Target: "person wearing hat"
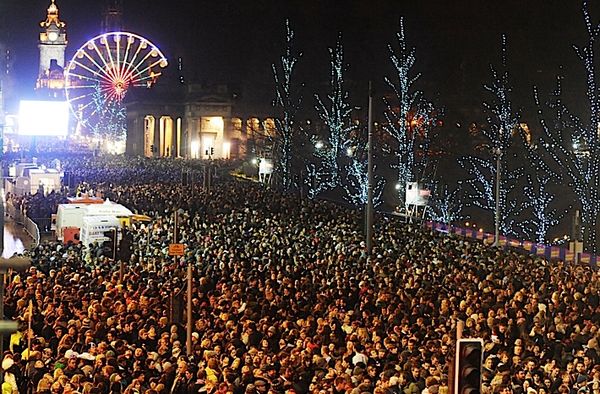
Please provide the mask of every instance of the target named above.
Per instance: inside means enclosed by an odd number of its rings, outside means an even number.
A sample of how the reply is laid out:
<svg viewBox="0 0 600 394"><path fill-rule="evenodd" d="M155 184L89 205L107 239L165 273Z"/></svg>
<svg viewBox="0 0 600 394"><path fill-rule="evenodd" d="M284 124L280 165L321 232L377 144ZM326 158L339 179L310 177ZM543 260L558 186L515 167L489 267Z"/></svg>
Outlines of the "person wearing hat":
<svg viewBox="0 0 600 394"><path fill-rule="evenodd" d="M579 374L577 377L575 387L574 387L578 394L579 393L587 393L589 392L588 381L588 376L584 374Z"/></svg>

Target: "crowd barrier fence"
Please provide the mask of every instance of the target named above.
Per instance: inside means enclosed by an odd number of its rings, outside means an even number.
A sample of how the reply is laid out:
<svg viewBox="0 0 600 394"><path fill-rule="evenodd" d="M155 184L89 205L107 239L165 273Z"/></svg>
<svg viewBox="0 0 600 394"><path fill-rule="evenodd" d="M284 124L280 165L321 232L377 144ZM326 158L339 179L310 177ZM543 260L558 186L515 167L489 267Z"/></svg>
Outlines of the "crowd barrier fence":
<svg viewBox="0 0 600 394"><path fill-rule="evenodd" d="M21 210L17 208L8 200L6 203L6 213L16 222L22 225L24 229L27 233L33 240L36 247L40 244L40 231L38 225L34 221L24 214Z"/></svg>
<svg viewBox="0 0 600 394"><path fill-rule="evenodd" d="M597 269L598 256L588 253L575 253L564 247L546 245L533 242L520 240L504 236L499 236L499 247L506 249L511 248L519 249L533 255L540 256L550 259L558 259L570 263L578 262L588 264ZM481 231L471 228L464 228L442 223L427 221L424 226L437 231L480 240L491 245L494 241L494 234Z"/></svg>

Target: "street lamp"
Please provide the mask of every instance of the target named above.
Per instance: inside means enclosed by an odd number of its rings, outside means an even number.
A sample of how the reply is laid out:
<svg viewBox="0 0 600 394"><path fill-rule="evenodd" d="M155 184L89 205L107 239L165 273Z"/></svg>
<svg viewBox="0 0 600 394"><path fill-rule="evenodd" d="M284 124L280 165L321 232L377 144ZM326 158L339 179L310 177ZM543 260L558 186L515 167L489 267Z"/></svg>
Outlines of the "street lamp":
<svg viewBox="0 0 600 394"><path fill-rule="evenodd" d="M499 239L500 217L500 195L501 173L501 164L502 150L498 147L493 151L496 156L496 171L495 194L495 228L494 245L495 247L499 246Z"/></svg>
<svg viewBox="0 0 600 394"><path fill-rule="evenodd" d="M373 180L373 132L372 109L372 84L370 80L369 83L368 117L368 163L367 167L368 173L367 201L366 212L366 239L367 253L370 255L372 251L373 235ZM377 126L376 122L374 125Z"/></svg>

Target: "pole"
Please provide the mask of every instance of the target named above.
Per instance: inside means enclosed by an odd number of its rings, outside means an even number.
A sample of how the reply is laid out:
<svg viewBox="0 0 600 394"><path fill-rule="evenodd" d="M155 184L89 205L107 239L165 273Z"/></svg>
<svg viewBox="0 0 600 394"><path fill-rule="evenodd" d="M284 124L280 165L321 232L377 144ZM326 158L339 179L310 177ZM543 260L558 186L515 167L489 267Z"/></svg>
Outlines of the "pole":
<svg viewBox="0 0 600 394"><path fill-rule="evenodd" d="M187 265L187 289L186 312L186 352L189 357L192 353L192 263L190 260ZM178 213L176 210L175 213L174 239L173 242L177 244L177 235ZM175 262L178 256L175 256Z"/></svg>
<svg viewBox="0 0 600 394"><path fill-rule="evenodd" d="M211 186L212 176L211 172L212 168L211 169L210 163L207 172L207 191L210 192ZM210 158L209 159L210 161Z"/></svg>
<svg viewBox="0 0 600 394"><path fill-rule="evenodd" d="M187 318L186 327L186 351L188 358L192 353L192 263L193 262L189 261L187 267L187 297L186 320Z"/></svg>
<svg viewBox="0 0 600 394"><path fill-rule="evenodd" d="M500 220L500 194L501 172L501 151L498 147L495 152L496 156L496 171L495 194L495 229L494 246L497 247L499 246Z"/></svg>
<svg viewBox="0 0 600 394"><path fill-rule="evenodd" d="M116 261L117 240L117 229L115 228L112 229L113 233L113 262Z"/></svg>
<svg viewBox="0 0 600 394"><path fill-rule="evenodd" d="M123 283L124 275L124 264L123 260L120 259L119 262L119 284L121 284Z"/></svg>
<svg viewBox="0 0 600 394"><path fill-rule="evenodd" d="M447 362L448 366L448 385L451 394L457 394L455 388L456 376L455 378L456 366L456 362L457 358L456 351L454 351L452 357L449 358ZM455 348L459 347L458 346L458 341L462 338L462 334L464 330L464 323L462 320L458 320L456 327L456 337Z"/></svg>
<svg viewBox="0 0 600 394"><path fill-rule="evenodd" d="M171 291L169 295L169 321L173 323L174 317L174 298L175 296L174 291ZM177 243L177 218L178 220L177 210L175 210L174 213L174 220L173 239L173 243ZM177 256L173 256L174 262L175 266L177 262Z"/></svg>
<svg viewBox="0 0 600 394"><path fill-rule="evenodd" d="M302 168L300 171L300 180L299 184L300 198L302 201L303 197L303 190L304 176Z"/></svg>
<svg viewBox="0 0 600 394"><path fill-rule="evenodd" d="M29 313L28 320L27 343L27 349L28 361L31 360L31 351L32 329L32 321L33 307L33 303L31 299L29 301L28 309Z"/></svg>
<svg viewBox="0 0 600 394"><path fill-rule="evenodd" d="M2 183L0 186L1 196L2 200L0 204L0 257L3 253L4 247L4 222L5 218L4 205L5 194L4 189L4 159L3 155L4 133L4 119L0 118L1 123L0 126L0 173L2 177ZM4 114L3 113L3 102L1 101L2 97L2 91L0 91L0 115Z"/></svg>
<svg viewBox="0 0 600 394"><path fill-rule="evenodd" d="M174 244L177 243L177 235L178 227L177 229L178 223L178 214L177 210L175 210L174 215L174 223L173 238L173 242ZM176 261L176 257L175 255L175 259Z"/></svg>
<svg viewBox="0 0 600 394"><path fill-rule="evenodd" d="M372 107L372 84L369 80L369 90L368 113L368 181L367 196L366 219L366 242L368 255L372 252L373 232L373 150Z"/></svg>

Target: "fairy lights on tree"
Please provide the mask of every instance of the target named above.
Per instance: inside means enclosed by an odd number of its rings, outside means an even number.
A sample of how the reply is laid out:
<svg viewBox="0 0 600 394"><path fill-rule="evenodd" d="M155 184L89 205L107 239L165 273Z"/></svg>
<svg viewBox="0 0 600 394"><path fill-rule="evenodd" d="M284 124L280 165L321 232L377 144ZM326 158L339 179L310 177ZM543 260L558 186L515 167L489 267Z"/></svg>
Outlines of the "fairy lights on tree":
<svg viewBox="0 0 600 394"><path fill-rule="evenodd" d="M587 87L586 94L588 104L586 114L587 119L581 118L571 113L561 98L561 77L557 77L557 87L546 104L542 106L538 91L534 88L534 95L543 132L543 145L552 158L556 167L561 168L578 200L581 211L584 247L588 252L597 253L600 248L598 237L597 227L600 223L600 147L599 127L600 123L600 94L597 81L598 68L594 50L600 34L600 24L592 23L588 2L583 1L583 16L588 39L585 46L574 46L575 52L583 64L586 74ZM545 114L545 108L552 114ZM547 115L551 117L550 121L546 120Z"/></svg>
<svg viewBox="0 0 600 394"><path fill-rule="evenodd" d="M519 130L521 136L520 140L521 144L517 145L518 150L514 155L515 160L526 158L527 165L523 168L525 173L522 179L524 200L520 206L520 220L517 224L520 234L539 243L547 242L550 229L559 224L563 216L555 207L556 194L553 188L561 180L561 176L547 164L548 158L545 149L534 140L527 125L522 125Z"/></svg>
<svg viewBox="0 0 600 394"><path fill-rule="evenodd" d="M281 183L284 190L287 191L291 188L293 179L292 172L292 142L294 138L296 116L302 100L301 96L295 90L292 82L295 66L302 54L294 51L293 46L295 32L290 27L289 20L286 20L286 46L283 54L280 58L281 64L272 64L272 69L274 77L275 83L276 96L273 102L274 107L279 110L280 114L275 120L276 126L275 151L277 158L278 169L281 176Z"/></svg>
<svg viewBox="0 0 600 394"><path fill-rule="evenodd" d="M92 96L92 100L94 108L93 116L97 121L95 124L87 123L96 138L107 138L114 141L124 140L126 137L126 108L116 100L107 100L100 86L98 86Z"/></svg>
<svg viewBox="0 0 600 394"><path fill-rule="evenodd" d="M523 208L530 208L532 215L524 220L520 225L526 235L533 235L537 243L545 243L548 239L548 233L550 229L560 223L560 216L555 208L551 208L556 196L551 190L551 185L552 178L540 176L541 174L537 173L534 175L526 174L527 185L523 189L526 199Z"/></svg>
<svg viewBox="0 0 600 394"><path fill-rule="evenodd" d="M492 95L493 99L483 104L488 114L487 119L487 127L482 129L482 135L488 142L482 145L483 149L483 157L469 156L460 158L459 162L471 177L464 182L469 186L468 200L474 205L493 214L496 210L496 197L495 188L497 176L500 176L499 204L500 218L500 232L509 235L515 234L515 227L516 217L521 210L511 193L515 188L523 172L522 168L511 165L514 161L509 160L509 150L513 141L513 135L517 132L519 123L519 113L513 110L509 96L511 91L506 59L506 38L502 36L501 67L499 71L491 65L492 82L483 86ZM497 173L497 160L500 160L500 174Z"/></svg>
<svg viewBox="0 0 600 394"><path fill-rule="evenodd" d="M391 61L395 69L396 74L393 79L386 77L385 81L394 93L395 99L393 103L384 98L386 109L385 115L387 122L385 129L398 144L393 150L398 159L395 166L398 170L398 189L401 202L405 200L406 183L416 180L417 176L423 172L429 156L426 151L429 145L430 129L436 125L437 121L433 105L425 100L421 91L415 90L413 86L420 77L420 73L413 74L412 69L416 60L415 49L407 46L404 28L404 21L401 17L399 30L397 34L398 50L396 51L392 45L388 45ZM417 155L419 149L423 150L423 154Z"/></svg>
<svg viewBox="0 0 600 394"><path fill-rule="evenodd" d="M435 222L450 224L459 221L464 218L463 213L464 205L460 195L461 191L460 182L459 180L459 185L460 186L450 191L447 185L435 188L437 189L430 198L427 213L430 219Z"/></svg>
<svg viewBox="0 0 600 394"><path fill-rule="evenodd" d="M307 193L308 197L312 199L315 198L322 192L324 183L321 177L323 173L319 167L314 163L308 163L306 166L306 172L307 176L304 180L304 182L307 187Z"/></svg>
<svg viewBox="0 0 600 394"><path fill-rule="evenodd" d="M350 156L350 162L346 167L346 181L342 184L345 191L345 199L350 203L358 207L363 207L368 201L368 173L367 144L363 142L348 151L353 153ZM385 182L381 177L374 176L373 201L373 206L377 206L382 203L381 196L384 188Z"/></svg>
<svg viewBox="0 0 600 394"><path fill-rule="evenodd" d="M315 154L320 160L319 166L313 170L318 172L319 181L313 193L317 194L322 191L334 189L341 183L342 160L346 155L344 145L350 138L349 134L355 127L351 121L351 114L352 108L348 101L349 97L348 91L344 87L344 80L343 75L346 67L343 55L343 47L340 34L334 48L329 48L330 58L330 90L326 97L322 99L319 95L315 95L316 103L315 108L319 117L323 122L328 131L327 141L326 145L319 141L312 141L323 145L315 149Z"/></svg>
<svg viewBox="0 0 600 394"><path fill-rule="evenodd" d="M543 131L542 138L542 144L552 159L552 165L560 170L569 181L581 209L581 217L583 234L575 234L576 238L582 237L585 249L592 253L597 253L599 246L596 227L600 224L598 217L600 213L600 200L599 179L600 167L598 127L600 119L600 98L597 91L596 76L596 67L594 63L594 43L600 31L600 25L593 25L590 18L587 1L583 8L584 19L588 34L588 42L586 47L575 47L577 54L584 64L587 76L587 96L589 108L589 119L585 122L571 113L562 99L561 76L557 77L555 89L546 103L542 104L538 90L534 87L534 96L538 109L538 113Z"/></svg>

